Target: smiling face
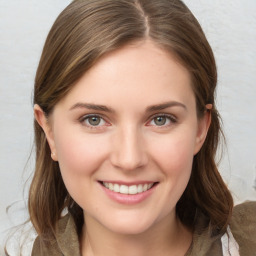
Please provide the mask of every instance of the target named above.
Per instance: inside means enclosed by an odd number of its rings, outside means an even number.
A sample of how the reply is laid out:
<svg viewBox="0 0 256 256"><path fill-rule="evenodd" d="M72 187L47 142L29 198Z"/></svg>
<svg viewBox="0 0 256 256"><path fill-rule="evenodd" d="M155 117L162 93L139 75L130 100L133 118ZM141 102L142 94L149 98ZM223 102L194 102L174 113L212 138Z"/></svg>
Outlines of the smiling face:
<svg viewBox="0 0 256 256"><path fill-rule="evenodd" d="M95 222L99 226L114 232L126 234L136 234L146 231L158 224L175 218L175 206L185 189L190 177L194 155L198 152L205 138L210 121L206 113L202 119L197 119L195 98L192 90L189 72L169 53L157 47L151 42L141 42L132 45L128 45L105 56L82 77L68 94L56 105L48 123L39 107L35 106L35 116L45 132L51 149L55 154L53 159L58 161L63 179L67 189L72 198L79 204L84 211L85 221L88 225Z"/></svg>

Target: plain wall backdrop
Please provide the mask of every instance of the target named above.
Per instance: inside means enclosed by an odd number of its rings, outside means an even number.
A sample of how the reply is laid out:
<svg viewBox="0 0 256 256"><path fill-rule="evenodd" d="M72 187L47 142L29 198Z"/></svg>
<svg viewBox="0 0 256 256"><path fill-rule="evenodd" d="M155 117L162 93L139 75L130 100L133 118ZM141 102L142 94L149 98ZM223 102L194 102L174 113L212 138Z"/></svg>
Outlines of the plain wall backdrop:
<svg viewBox="0 0 256 256"><path fill-rule="evenodd" d="M42 1L34 0L0 0L0 242L6 234L6 229L15 224L21 223L27 216L24 207L24 201L27 197L26 189L23 197L24 182L29 178L29 174L33 172L33 152L31 159L27 162L33 143L33 117L32 94L33 82L38 63L45 39L50 28L60 11L72 1L68 0L46 0ZM227 149L220 166L220 171L232 192L237 203L248 199L256 199L256 83L256 0L185 0L185 2L199 20L214 51L217 63L219 76L217 101L219 110L223 119L224 129L227 140ZM6 208L11 205L8 214L6 214ZM0 256L2 251L0 246Z"/></svg>

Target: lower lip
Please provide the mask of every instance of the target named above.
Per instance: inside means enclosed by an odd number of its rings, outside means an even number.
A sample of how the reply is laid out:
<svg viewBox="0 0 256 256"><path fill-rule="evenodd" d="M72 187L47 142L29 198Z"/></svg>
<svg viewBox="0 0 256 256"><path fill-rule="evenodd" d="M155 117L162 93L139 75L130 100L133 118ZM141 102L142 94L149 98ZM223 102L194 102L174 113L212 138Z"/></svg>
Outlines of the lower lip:
<svg viewBox="0 0 256 256"><path fill-rule="evenodd" d="M108 197L117 202L121 204L130 205L137 204L142 202L148 198L153 192L154 191L157 184L156 184L151 188L148 190L144 192L132 195L128 194L123 194L116 192L110 190L105 187L101 184L100 184L103 190L107 195Z"/></svg>

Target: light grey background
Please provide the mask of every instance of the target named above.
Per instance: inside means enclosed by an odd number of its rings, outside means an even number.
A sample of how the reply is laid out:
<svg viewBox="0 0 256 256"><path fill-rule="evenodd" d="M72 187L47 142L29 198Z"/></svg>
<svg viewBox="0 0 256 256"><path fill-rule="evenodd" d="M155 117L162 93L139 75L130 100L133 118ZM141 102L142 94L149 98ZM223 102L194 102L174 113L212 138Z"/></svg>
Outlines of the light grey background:
<svg viewBox="0 0 256 256"><path fill-rule="evenodd" d="M32 93L33 81L45 38L52 24L61 10L72 1L68 0L46 0L42 1L34 0L0 0L0 241L2 241L7 229L14 224L20 224L26 217L23 200L27 198L26 189L23 197L24 184L33 170L33 153L31 159L26 166L33 142L33 130ZM256 0L185 0L184 2L189 6L203 27L216 56L219 74L218 91L218 106L224 122L224 129L227 139L227 150L220 166L220 171L232 191L237 203L247 199L256 199L256 103ZM12 205L7 216L6 209L8 205ZM0 246L0 256L2 251Z"/></svg>

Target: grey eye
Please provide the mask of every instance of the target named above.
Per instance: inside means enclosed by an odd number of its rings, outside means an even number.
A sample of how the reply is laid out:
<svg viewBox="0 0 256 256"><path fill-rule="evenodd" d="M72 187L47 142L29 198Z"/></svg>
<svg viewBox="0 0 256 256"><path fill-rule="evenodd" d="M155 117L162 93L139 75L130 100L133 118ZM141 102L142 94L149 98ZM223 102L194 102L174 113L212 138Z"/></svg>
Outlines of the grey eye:
<svg viewBox="0 0 256 256"><path fill-rule="evenodd" d="M158 126L162 126L166 124L167 118L164 116L159 116L157 117L156 117L153 119L155 124Z"/></svg>
<svg viewBox="0 0 256 256"><path fill-rule="evenodd" d="M98 126L100 124L101 120L101 118L96 116L91 116L93 117L88 117L87 120L90 125L94 126Z"/></svg>
<svg viewBox="0 0 256 256"><path fill-rule="evenodd" d="M81 122L81 124L86 126L90 128L100 128L104 126L108 126L108 124L104 119L104 118L95 114L96 115L92 114L89 114L91 115L86 115L82 117L79 121Z"/></svg>

